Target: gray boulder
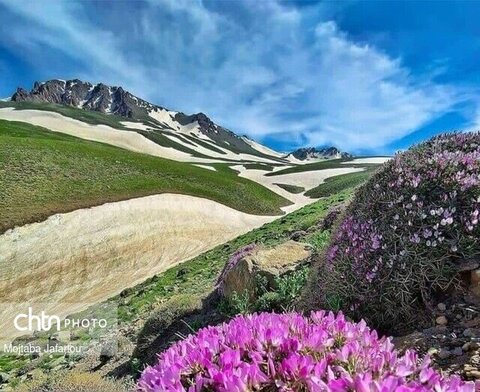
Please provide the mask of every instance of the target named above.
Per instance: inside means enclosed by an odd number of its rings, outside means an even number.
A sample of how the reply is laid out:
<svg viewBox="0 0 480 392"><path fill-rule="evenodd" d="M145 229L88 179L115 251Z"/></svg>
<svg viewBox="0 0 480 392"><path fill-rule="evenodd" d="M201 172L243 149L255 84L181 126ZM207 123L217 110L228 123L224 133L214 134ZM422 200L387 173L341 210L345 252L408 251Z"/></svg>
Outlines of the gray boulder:
<svg viewBox="0 0 480 392"><path fill-rule="evenodd" d="M221 292L225 298L231 299L234 294L242 294L247 292L251 299L253 300L255 296L255 288L259 277L264 277L270 286L274 287L276 278L289 272L291 272L306 264L312 254L312 249L310 245L290 240L282 244L271 248L260 246L255 248L249 253L239 260L226 274L221 284Z"/></svg>

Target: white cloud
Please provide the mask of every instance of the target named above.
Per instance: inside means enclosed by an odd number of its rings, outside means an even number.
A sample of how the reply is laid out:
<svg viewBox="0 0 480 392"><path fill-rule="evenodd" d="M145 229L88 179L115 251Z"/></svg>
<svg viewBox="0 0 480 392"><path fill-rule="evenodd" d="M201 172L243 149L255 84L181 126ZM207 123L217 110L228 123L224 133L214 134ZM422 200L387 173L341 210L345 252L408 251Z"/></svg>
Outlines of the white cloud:
<svg viewBox="0 0 480 392"><path fill-rule="evenodd" d="M31 3L8 1L4 3L27 22L17 21L11 37L17 46L28 53L42 51L47 54L45 47L54 48L85 64L84 78L121 85L159 104L177 110L206 112L219 122L240 133L245 133L258 138L275 135L294 144L307 142L314 145L333 144L348 150L363 149L377 149L405 136L442 114L458 101L458 93L454 88L415 78L399 59L392 58L375 47L355 42L332 21L324 20L312 24L308 6L302 10L284 6L273 0L258 2L229 3L229 7L212 9L200 1L152 0L133 16L126 12L116 25L103 25L100 18L87 18L81 9L90 3L53 2ZM39 29L25 28L33 21ZM126 30L125 23L134 27Z"/></svg>
<svg viewBox="0 0 480 392"><path fill-rule="evenodd" d="M472 131L476 131L476 132L480 131L480 104L478 103L477 102L476 108L473 113L470 123L465 126L464 130L465 132Z"/></svg>
<svg viewBox="0 0 480 392"><path fill-rule="evenodd" d="M446 110L456 102L457 97L455 92L451 87L436 85L428 81L416 81L401 64L400 60L391 58L374 48L367 45L360 45L350 41L346 35L338 31L333 21L318 25L316 30L317 42L317 52L313 61L317 63L317 86L310 91L311 97L308 101L312 110L318 109L319 115L317 119L320 132L313 130L305 130L310 142L314 144L342 139L343 144L350 148L381 147L414 131Z"/></svg>

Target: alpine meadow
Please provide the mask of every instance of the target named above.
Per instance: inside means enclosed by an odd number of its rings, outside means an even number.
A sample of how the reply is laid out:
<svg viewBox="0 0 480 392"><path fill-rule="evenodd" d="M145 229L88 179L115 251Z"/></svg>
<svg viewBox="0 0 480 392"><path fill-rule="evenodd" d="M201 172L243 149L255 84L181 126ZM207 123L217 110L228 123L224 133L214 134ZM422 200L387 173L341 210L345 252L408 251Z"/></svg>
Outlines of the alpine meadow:
<svg viewBox="0 0 480 392"><path fill-rule="evenodd" d="M62 1L0 0L0 76L0 164L0 391L19 392L480 392L480 90L474 60L477 53L479 1L408 1L212 0Z"/></svg>

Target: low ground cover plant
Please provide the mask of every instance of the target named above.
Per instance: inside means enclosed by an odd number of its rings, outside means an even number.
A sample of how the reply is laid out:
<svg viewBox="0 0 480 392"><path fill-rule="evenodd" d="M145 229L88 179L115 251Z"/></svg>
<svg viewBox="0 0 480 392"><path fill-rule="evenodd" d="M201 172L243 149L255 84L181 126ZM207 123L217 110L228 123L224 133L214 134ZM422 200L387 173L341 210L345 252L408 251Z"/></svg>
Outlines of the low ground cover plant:
<svg viewBox="0 0 480 392"><path fill-rule="evenodd" d="M457 272L468 261L479 257L480 251L480 133L461 133L441 135L396 156L359 189L331 243L326 256L319 261L318 273L310 294L317 296L316 306L343 309L356 319L367 318L373 327L391 332L414 324L423 316L428 315L428 309L435 295L451 287Z"/></svg>
<svg viewBox="0 0 480 392"><path fill-rule="evenodd" d="M132 390L133 386L121 382L103 378L97 373L85 373L72 371L70 372L62 371L43 376L37 379L21 385L14 390L20 392L127 392Z"/></svg>
<svg viewBox="0 0 480 392"><path fill-rule="evenodd" d="M421 362L414 351L407 351L403 356L396 352L390 340L378 337L376 332L369 329L363 321L357 324L347 321L343 315L319 311L305 317L296 313L284 314L264 313L238 317L227 323L214 327L207 327L177 343L161 354L157 364L145 370L138 384L138 390L143 392L166 391L227 391L231 392L252 391L379 391L453 391L472 392L476 389L474 383L464 383L458 377L446 378L430 367L428 357Z"/></svg>
<svg viewBox="0 0 480 392"><path fill-rule="evenodd" d="M242 293L234 292L230 299L224 298L220 300L218 308L221 314L230 317L240 314L245 315L257 311L290 311L295 309L296 303L300 297L307 281L310 271L309 266L305 266L296 270L275 278L273 286L262 276L258 276L255 286L255 294L252 300L250 293L246 291Z"/></svg>

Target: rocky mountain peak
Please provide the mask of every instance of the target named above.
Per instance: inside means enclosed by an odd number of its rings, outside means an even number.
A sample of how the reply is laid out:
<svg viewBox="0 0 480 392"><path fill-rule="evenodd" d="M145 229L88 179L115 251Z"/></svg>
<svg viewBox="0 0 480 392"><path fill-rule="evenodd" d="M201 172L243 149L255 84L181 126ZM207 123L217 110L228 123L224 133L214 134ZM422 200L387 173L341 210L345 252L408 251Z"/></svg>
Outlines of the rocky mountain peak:
<svg viewBox="0 0 480 392"><path fill-rule="evenodd" d="M77 107L83 109L118 115L123 117L132 118L141 112L146 115L148 110L154 108L155 106L134 96L126 91L121 87L112 87L102 83L94 84L76 79L66 81L55 79L44 82L35 82L31 92L19 87L10 100L17 102L25 102L52 103Z"/></svg>
<svg viewBox="0 0 480 392"><path fill-rule="evenodd" d="M348 158L352 156L352 155L346 152L342 152L336 147L331 146L329 147L319 148L311 147L301 148L294 151L288 155L300 160L324 159L343 158Z"/></svg>

